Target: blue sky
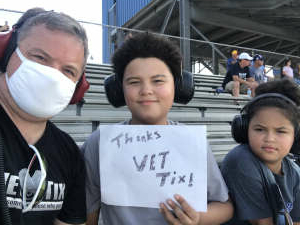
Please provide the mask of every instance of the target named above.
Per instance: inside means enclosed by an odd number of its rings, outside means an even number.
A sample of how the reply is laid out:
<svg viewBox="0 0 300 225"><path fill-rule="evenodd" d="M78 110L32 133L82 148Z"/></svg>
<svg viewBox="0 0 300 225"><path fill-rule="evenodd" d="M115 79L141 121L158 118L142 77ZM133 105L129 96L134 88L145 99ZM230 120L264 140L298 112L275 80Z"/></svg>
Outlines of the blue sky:
<svg viewBox="0 0 300 225"><path fill-rule="evenodd" d="M69 15L78 20L98 23L102 24L102 0L85 0L83 1L65 0L14 0L3 0L6 4L1 4L2 8L0 10L0 25L3 25L7 20L10 27L17 21L21 14L8 12L1 10L4 9L24 12L28 9L35 7L41 7L47 10L54 10L59 12L63 12ZM102 63L102 27L100 26L83 24L86 30L88 35L89 41L90 54L89 61L95 63Z"/></svg>

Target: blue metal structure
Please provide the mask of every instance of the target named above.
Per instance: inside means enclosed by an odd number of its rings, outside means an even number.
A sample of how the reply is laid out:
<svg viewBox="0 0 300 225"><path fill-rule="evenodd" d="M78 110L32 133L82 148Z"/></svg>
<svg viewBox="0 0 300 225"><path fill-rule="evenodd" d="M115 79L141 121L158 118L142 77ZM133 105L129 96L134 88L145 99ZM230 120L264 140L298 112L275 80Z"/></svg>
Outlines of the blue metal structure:
<svg viewBox="0 0 300 225"><path fill-rule="evenodd" d="M103 0L102 7L102 17L103 24L115 26L121 26L125 24L129 20L138 12L153 0ZM116 29L111 28L103 27L103 63L110 63L110 58L113 51L115 47L114 44L114 38L116 38Z"/></svg>

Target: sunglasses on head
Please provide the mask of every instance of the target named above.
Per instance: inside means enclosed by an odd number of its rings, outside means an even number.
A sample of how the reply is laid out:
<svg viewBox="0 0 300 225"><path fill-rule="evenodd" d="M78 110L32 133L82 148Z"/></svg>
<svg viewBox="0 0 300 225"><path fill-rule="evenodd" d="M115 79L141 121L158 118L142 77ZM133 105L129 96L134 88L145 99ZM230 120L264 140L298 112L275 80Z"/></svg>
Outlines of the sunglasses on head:
<svg viewBox="0 0 300 225"><path fill-rule="evenodd" d="M32 158L27 169L24 181L22 199L23 208L22 211L24 213L29 211L38 204L39 204L43 197L45 193L46 189L46 164L45 160L41 155L39 151L37 150L35 146L31 145L28 146L35 152L35 153ZM41 171L39 179L39 183L34 195L32 199L28 204L27 201L27 192L28 194L27 186L27 182L29 174L36 159L38 159L38 161Z"/></svg>

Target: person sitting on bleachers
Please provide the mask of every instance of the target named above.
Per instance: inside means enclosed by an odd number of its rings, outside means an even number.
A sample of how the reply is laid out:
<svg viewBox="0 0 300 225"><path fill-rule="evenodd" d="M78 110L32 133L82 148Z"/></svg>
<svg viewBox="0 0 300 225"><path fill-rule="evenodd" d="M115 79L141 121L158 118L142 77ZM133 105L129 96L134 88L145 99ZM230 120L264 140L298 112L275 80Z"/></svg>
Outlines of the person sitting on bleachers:
<svg viewBox="0 0 300 225"><path fill-rule="evenodd" d="M250 89L252 98L255 94L255 89L258 85L258 84L254 79L254 78L250 76L249 67L250 64L253 59L248 53L243 52L239 55L237 63L233 65L231 69L227 72L225 78L224 78L222 86L225 91L231 92L233 96L238 97L240 93L244 93L243 94L247 93L247 90Z"/></svg>
<svg viewBox="0 0 300 225"><path fill-rule="evenodd" d="M300 84L300 65L299 61L296 65L295 69L294 70L294 81L298 84Z"/></svg>
<svg viewBox="0 0 300 225"><path fill-rule="evenodd" d="M238 51L236 50L232 50L231 52L231 56L232 57L228 58L227 63L227 73L237 61L238 57Z"/></svg>
<svg viewBox="0 0 300 225"><path fill-rule="evenodd" d="M253 63L249 68L250 76L254 78L256 82L260 84L268 81L268 78L265 73L264 60L263 56L258 54L256 54L253 58Z"/></svg>
<svg viewBox="0 0 300 225"><path fill-rule="evenodd" d="M115 75L111 76L105 85L107 97L110 103L116 107L125 105L126 104L132 115L131 119L122 122L123 125L178 125L178 123L173 121L168 120L168 114L173 104L175 98L176 102L188 103L192 96L189 95L184 97L185 93L190 93L190 87L184 85L186 75L182 74L182 59L178 46L166 39L147 33L139 33L126 40L123 44L114 54L112 60ZM207 152L207 202L208 200L207 212L197 212L189 205L183 197L178 195L176 199L178 203L170 200L159 205L160 209L156 208L109 205L100 201L105 198L100 191L100 179L99 150L100 130L98 129L90 136L83 146L82 149L86 162L87 178L86 182L88 219L86 224L93 225L98 225L99 212L101 207L102 218L106 225L118 225L122 224L139 225L184 224L184 221L190 221L190 224L220 224L230 219L233 213L233 208L228 196L227 189L215 160L210 149ZM107 88L109 81L112 88ZM130 184L134 186L133 179ZM166 203L171 208L167 208ZM165 202L165 199L160 200Z"/></svg>
<svg viewBox="0 0 300 225"><path fill-rule="evenodd" d="M282 78L294 79L292 78L294 78L293 69L291 66L292 62L291 59L286 59L284 62L284 64L282 68Z"/></svg>
<svg viewBox="0 0 300 225"><path fill-rule="evenodd" d="M5 25L1 26L0 27L0 32L4 32L9 31L9 27L6 21Z"/></svg>
<svg viewBox="0 0 300 225"><path fill-rule="evenodd" d="M236 116L232 122L232 137L240 144L228 153L222 163L221 170L229 189L230 196L235 206L235 214L234 219L226 224L239 225L285 225L289 224L300 225L300 167L288 157L289 153L299 152L299 134L300 114L298 109L300 105L300 90L296 84L288 79L267 82L259 85L256 90L256 97L251 100L243 109L240 115ZM288 218L293 221L289 223L285 222Z"/></svg>

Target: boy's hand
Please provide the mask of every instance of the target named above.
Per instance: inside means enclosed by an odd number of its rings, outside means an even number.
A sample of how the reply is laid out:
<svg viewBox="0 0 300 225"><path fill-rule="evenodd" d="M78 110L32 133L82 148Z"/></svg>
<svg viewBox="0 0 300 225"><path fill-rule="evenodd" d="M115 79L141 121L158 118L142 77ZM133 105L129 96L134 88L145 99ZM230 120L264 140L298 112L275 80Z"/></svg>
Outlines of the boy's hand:
<svg viewBox="0 0 300 225"><path fill-rule="evenodd" d="M177 194L173 196L179 204L179 205L172 200L170 199L167 200L167 203L170 207L173 210L174 214L170 211L164 203L160 203L160 211L169 225L199 225L200 223L200 213L196 212L186 201L183 197Z"/></svg>

